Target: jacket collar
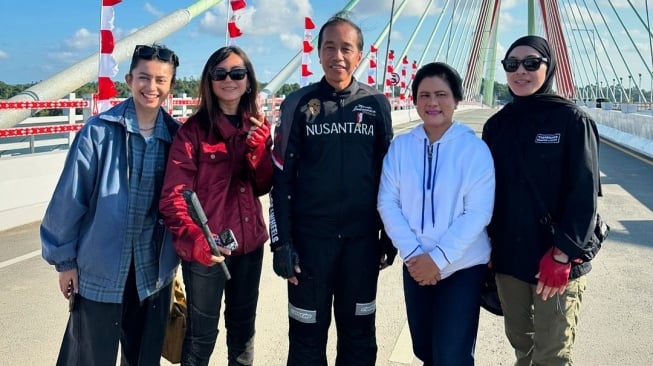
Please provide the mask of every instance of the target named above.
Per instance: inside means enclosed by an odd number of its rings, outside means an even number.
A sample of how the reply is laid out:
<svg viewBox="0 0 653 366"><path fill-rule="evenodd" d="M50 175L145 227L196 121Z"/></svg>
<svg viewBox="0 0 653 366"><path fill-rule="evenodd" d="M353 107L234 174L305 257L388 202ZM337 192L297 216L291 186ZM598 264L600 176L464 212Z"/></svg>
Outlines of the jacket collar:
<svg viewBox="0 0 653 366"><path fill-rule="evenodd" d="M135 129L131 124L127 123L127 118L135 121L136 115L133 97L129 97L129 98L106 111L99 114L98 118L105 121L119 124L129 132L136 133ZM166 142L170 143L180 124L161 107L160 108L157 118L156 127L154 131L153 136Z"/></svg>
<svg viewBox="0 0 653 366"><path fill-rule="evenodd" d="M348 87L340 91L336 91L335 88L328 83L324 76L320 81L321 86L326 90L329 95L335 99L346 99L351 95L355 95L358 91L359 87L359 83L357 82L356 78L352 76L352 80Z"/></svg>

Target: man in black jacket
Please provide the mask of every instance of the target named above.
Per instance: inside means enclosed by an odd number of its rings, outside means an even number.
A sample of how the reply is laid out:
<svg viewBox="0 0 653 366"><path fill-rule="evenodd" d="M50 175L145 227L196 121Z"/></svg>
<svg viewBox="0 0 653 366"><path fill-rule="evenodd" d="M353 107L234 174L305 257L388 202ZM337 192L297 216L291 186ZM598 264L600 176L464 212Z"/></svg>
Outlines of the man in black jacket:
<svg viewBox="0 0 653 366"><path fill-rule="evenodd" d="M374 365L376 360L375 315L375 301L379 269L391 263L396 251L386 236L380 241L381 222L376 209L376 201L383 158L393 136L389 103L383 95L374 89L355 80L352 74L362 59L363 37L359 27L346 18L336 15L324 24L319 33L318 46L320 61L325 75L320 82L305 87L288 96L281 106L280 124L276 126L273 156L275 164L270 213L270 230L275 272L288 280L289 314L289 348L288 365L326 365L326 349L332 302L338 333L337 365Z"/></svg>

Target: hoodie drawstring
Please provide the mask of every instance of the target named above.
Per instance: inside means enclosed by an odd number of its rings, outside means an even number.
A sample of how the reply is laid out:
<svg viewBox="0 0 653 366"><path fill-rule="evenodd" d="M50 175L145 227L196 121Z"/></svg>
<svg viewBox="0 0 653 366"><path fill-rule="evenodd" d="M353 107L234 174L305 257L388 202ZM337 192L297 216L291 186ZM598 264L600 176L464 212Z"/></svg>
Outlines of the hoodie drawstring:
<svg viewBox="0 0 653 366"><path fill-rule="evenodd" d="M430 190L431 211L432 225L434 228L435 224L434 192L439 152L439 144L436 145L436 154L435 165L433 169L431 169L433 160L433 145L429 145L428 140L424 138L424 152L425 150L423 165L423 175L422 198L422 209L421 226L422 234L424 231L424 223L426 190ZM428 174L427 171L426 164L428 164Z"/></svg>
<svg viewBox="0 0 653 366"><path fill-rule="evenodd" d="M424 150L425 152L423 156L423 174L422 195L422 199L421 222L421 230L423 234L424 228L424 205L426 190L426 175L427 177L426 171L427 157L428 153L427 150L429 149L428 144L428 140L424 138ZM429 175L429 181L430 179L430 173ZM430 163L429 166L430 168Z"/></svg>
<svg viewBox="0 0 653 366"><path fill-rule="evenodd" d="M439 149L440 145L439 142L436 146L436 150L435 163L432 176L433 178L431 188L431 204L432 222L432 226L435 227L435 217L434 198L434 194L436 179L436 174L438 165L439 157ZM429 150L430 154L429 155L429 166L431 165L433 149L431 144L431 146Z"/></svg>

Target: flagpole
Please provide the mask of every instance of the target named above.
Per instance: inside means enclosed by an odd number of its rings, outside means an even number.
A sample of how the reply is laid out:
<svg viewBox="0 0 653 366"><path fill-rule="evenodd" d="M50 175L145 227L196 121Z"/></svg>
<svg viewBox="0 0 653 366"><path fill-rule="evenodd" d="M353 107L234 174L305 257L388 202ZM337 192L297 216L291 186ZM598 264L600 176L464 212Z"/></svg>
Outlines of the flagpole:
<svg viewBox="0 0 653 366"><path fill-rule="evenodd" d="M227 3L227 9L225 27L225 46L227 46L229 45L228 41L229 37L229 31L228 26L230 18L230 14L231 6L230 1L228 5Z"/></svg>

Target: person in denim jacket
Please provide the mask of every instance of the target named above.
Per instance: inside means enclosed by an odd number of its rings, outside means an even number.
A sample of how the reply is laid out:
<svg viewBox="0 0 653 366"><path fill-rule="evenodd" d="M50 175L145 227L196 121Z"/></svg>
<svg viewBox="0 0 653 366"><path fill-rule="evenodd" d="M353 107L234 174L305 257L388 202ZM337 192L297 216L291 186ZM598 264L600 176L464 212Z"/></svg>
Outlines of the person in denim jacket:
<svg viewBox="0 0 653 366"><path fill-rule="evenodd" d="M158 210L159 193L162 185L168 149L179 124L161 107L174 85L178 58L173 51L160 44L135 46L129 72L124 78L132 93L131 97L105 112L90 118L76 136L71 146L61 175L40 227L43 258L59 272L59 287L64 297L71 301L71 311L56 365L115 365L120 342L122 365L159 365L171 295L171 283L179 261L173 247L171 238L160 221Z"/></svg>

